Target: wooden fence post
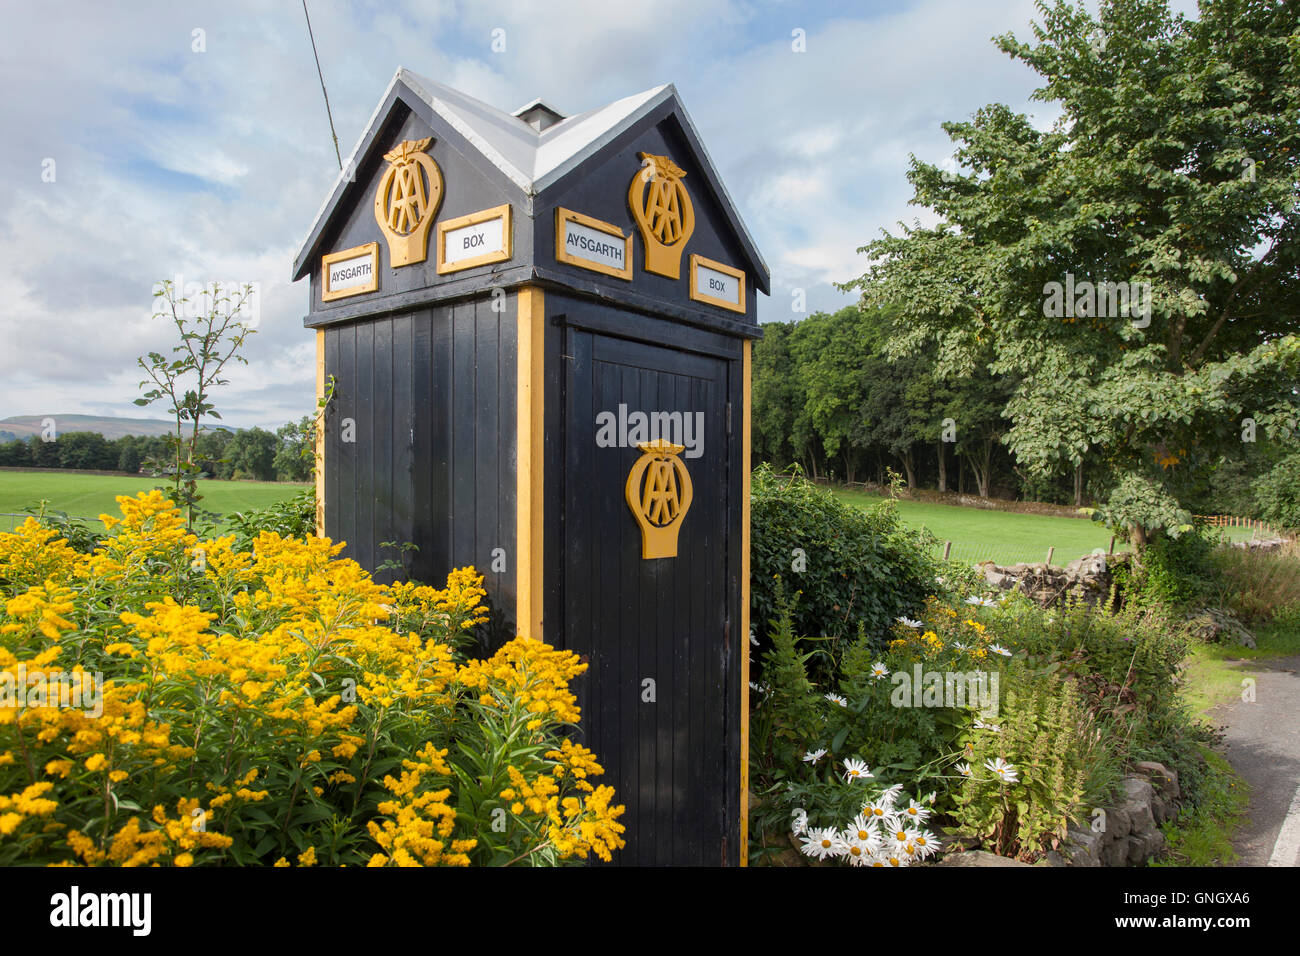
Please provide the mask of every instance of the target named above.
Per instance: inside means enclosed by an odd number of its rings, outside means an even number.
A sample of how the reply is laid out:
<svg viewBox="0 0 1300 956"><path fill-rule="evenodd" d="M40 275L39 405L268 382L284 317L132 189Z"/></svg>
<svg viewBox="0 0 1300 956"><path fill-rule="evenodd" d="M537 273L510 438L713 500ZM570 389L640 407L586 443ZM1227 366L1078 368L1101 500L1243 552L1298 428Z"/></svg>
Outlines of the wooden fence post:
<svg viewBox="0 0 1300 956"><path fill-rule="evenodd" d="M952 544L951 539L945 542L943 555L943 559L945 562L949 560Z"/></svg>
<svg viewBox="0 0 1300 956"><path fill-rule="evenodd" d="M1049 547L1047 554L1046 564L1050 566L1054 552L1054 546Z"/></svg>

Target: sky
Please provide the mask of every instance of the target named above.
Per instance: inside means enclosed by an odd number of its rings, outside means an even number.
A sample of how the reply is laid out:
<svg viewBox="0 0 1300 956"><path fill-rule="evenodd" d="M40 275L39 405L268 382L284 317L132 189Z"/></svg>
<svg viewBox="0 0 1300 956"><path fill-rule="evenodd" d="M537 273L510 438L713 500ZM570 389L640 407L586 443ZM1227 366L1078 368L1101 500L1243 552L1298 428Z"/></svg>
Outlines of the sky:
<svg viewBox="0 0 1300 956"><path fill-rule="evenodd" d="M290 282L291 262L339 171L301 2L40 2L3 1L5 26L0 38L0 300L0 416L80 414L167 418L161 404L141 411L137 356L173 345L171 324L152 316L158 281L257 283L261 295L256 331L213 398L227 425L274 427L314 410L314 337L301 323L309 305L307 282ZM1057 117L1053 105L1030 100L1039 77L995 48L990 38L1008 32L1027 39L1035 12L1030 0L861 0L857 2L781 2L777 0L514 0L386 0L382 3L306 0L341 151L345 162L397 67L405 67L511 112L539 96L568 116L667 82L674 83L771 271L772 296L759 298L760 321L794 319L795 290L803 290L808 311L833 310L853 301L833 287L866 271L857 248L903 221L934 222L925 210L909 205L908 159L944 164L953 152L941 122L965 119L986 103L1003 102L1045 128Z"/></svg>

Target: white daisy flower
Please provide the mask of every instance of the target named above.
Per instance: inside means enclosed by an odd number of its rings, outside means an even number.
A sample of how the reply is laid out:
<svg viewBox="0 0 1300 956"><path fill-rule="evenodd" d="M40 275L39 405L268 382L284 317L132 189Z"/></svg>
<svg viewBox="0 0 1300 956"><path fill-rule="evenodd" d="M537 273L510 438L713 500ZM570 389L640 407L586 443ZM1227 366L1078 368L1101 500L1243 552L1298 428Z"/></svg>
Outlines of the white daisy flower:
<svg viewBox="0 0 1300 956"><path fill-rule="evenodd" d="M896 803L898 797L901 793L903 789L903 784L896 784L886 789L880 796L880 800L887 810L892 810Z"/></svg>
<svg viewBox="0 0 1300 956"><path fill-rule="evenodd" d="M1003 656L1012 656L1012 652L998 644L991 644L988 648L989 651Z"/></svg>
<svg viewBox="0 0 1300 956"><path fill-rule="evenodd" d="M972 771L969 763L961 762L956 764L956 771L963 777L972 777Z"/></svg>
<svg viewBox="0 0 1300 956"><path fill-rule="evenodd" d="M910 820L916 823L924 823L933 812L912 798L907 806L899 811L899 815L905 820Z"/></svg>
<svg viewBox="0 0 1300 956"><path fill-rule="evenodd" d="M999 725L985 722L981 719L977 717L975 720L974 725L975 729L987 730L996 733L1000 733L1001 729Z"/></svg>
<svg viewBox="0 0 1300 956"><path fill-rule="evenodd" d="M843 842L844 852L841 854L846 857L853 866L868 866L874 855L871 849L857 842Z"/></svg>
<svg viewBox="0 0 1300 956"><path fill-rule="evenodd" d="M802 758L803 761L808 762L815 765L826 753L826 749L818 749L817 751L805 752Z"/></svg>
<svg viewBox="0 0 1300 956"><path fill-rule="evenodd" d="M985 767L994 773L994 775L1004 783L1012 783L1018 781L1018 772L1014 766L1001 757L998 757L994 760L986 761Z"/></svg>
<svg viewBox="0 0 1300 956"><path fill-rule="evenodd" d="M842 842L833 828L812 828L802 835L802 843L801 850L804 854L822 860L828 857L838 855L838 848Z"/></svg>
<svg viewBox="0 0 1300 956"><path fill-rule="evenodd" d="M900 616L895 620L905 626L915 629L919 629L923 627L923 622L911 619L905 616Z"/></svg>
<svg viewBox="0 0 1300 956"><path fill-rule="evenodd" d="M896 853L905 853L907 844L911 841L916 831L906 826L902 822L896 820L894 824L886 834L884 844Z"/></svg>
<svg viewBox="0 0 1300 956"><path fill-rule="evenodd" d="M881 679L889 676L890 672L888 667L882 662L877 662L872 666L871 673L872 677L876 679Z"/></svg>
<svg viewBox="0 0 1300 956"><path fill-rule="evenodd" d="M864 805L862 815L868 819L878 822L883 822L886 817L890 814L890 807L885 805L882 801L873 801Z"/></svg>
<svg viewBox="0 0 1300 956"><path fill-rule="evenodd" d="M871 778L875 775L869 772L868 766L865 762L855 758L849 758L844 761L846 782L851 782L857 779L863 779Z"/></svg>
<svg viewBox="0 0 1300 956"><path fill-rule="evenodd" d="M842 696L832 693L828 693L824 695L825 699L842 707L847 707L847 700Z"/></svg>
<svg viewBox="0 0 1300 956"><path fill-rule="evenodd" d="M956 649L963 651L969 650L970 646L962 642L958 641L954 641L952 646Z"/></svg>
<svg viewBox="0 0 1300 956"><path fill-rule="evenodd" d="M916 855L921 859L925 859L939 851L939 843L934 834L924 828L913 834L911 843Z"/></svg>
<svg viewBox="0 0 1300 956"><path fill-rule="evenodd" d="M858 815L841 835L845 842L851 844L855 843L863 846L873 853L881 846L882 840L877 823L877 818L868 816L864 813Z"/></svg>
<svg viewBox="0 0 1300 956"><path fill-rule="evenodd" d="M996 603L992 600L987 598L983 598L972 595L966 598L965 603L976 606L989 607L994 607Z"/></svg>

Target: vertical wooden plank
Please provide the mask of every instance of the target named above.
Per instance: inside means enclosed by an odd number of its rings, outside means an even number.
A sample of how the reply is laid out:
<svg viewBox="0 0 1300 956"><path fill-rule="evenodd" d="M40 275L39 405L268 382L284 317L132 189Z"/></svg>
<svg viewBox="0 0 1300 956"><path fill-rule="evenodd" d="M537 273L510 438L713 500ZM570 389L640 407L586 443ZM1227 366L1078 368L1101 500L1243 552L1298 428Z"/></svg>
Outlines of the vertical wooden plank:
<svg viewBox="0 0 1300 956"><path fill-rule="evenodd" d="M415 496L413 455L414 451L414 366L413 330L416 318L411 312L392 317L392 450L392 523L396 541L419 545L413 519L413 504ZM420 552L418 550L402 559L406 572L400 578L414 578Z"/></svg>
<svg viewBox="0 0 1300 956"><path fill-rule="evenodd" d="M506 550L506 571L498 576L497 632L495 637L498 644L513 638L517 633L515 617L517 596L518 566L513 550L516 542L515 482L517 465L515 447L516 435L513 417L517 408L516 393L517 331L514 317L504 311L492 314L498 327L499 347L497 358L498 412L500 424L497 435L498 456L495 499L498 504L499 535L497 546ZM560 575L559 568L551 572L557 579Z"/></svg>
<svg viewBox="0 0 1300 956"><path fill-rule="evenodd" d="M536 639L543 639L543 564L542 541L544 496L544 302L542 289L535 287L523 287L516 294L517 312L516 459L517 463L516 498L516 620L520 632Z"/></svg>
<svg viewBox="0 0 1300 956"><path fill-rule="evenodd" d="M430 453L429 458L430 480L428 491L430 502L429 549L432 583L441 587L452 565L451 542L452 485L451 477L452 457L452 305L439 305L431 310L429 317L432 354L432 372L428 388L429 404L423 411L430 425Z"/></svg>
<svg viewBox="0 0 1300 956"><path fill-rule="evenodd" d="M477 433L475 468L476 499L474 565L482 576L494 613L500 606L499 575L492 571L493 551L498 548L508 548L501 540L500 514L504 507L499 497L499 434L513 416L512 408L506 421L502 421L499 392L500 333L496 315L492 312L490 300L479 300L474 303L476 372L474 385Z"/></svg>
<svg viewBox="0 0 1300 956"><path fill-rule="evenodd" d="M365 321L356 326L355 444L356 454L355 488L357 519L354 541L350 542L353 555L362 566L373 572L378 563L378 542L374 535L376 506L376 477L375 466L378 455L377 444L379 437L375 413L375 321Z"/></svg>
<svg viewBox="0 0 1300 956"><path fill-rule="evenodd" d="M451 351L452 373L450 404L451 416L451 500L450 516L451 536L450 548L451 567L458 568L474 562L476 497L475 464L478 440L478 427L476 422L475 387L476 374L474 303L462 302L452 307L452 342Z"/></svg>
<svg viewBox="0 0 1300 956"><path fill-rule="evenodd" d="M383 316L369 323L373 333L372 389L370 461L371 491L369 498L373 511L370 518L369 535L374 544L373 568L389 559L401 559L400 547L406 539L398 533L393 506L394 490L394 465L396 456L393 402L395 366L393 344L393 320L391 316ZM378 576L380 581L386 583L395 579L392 572L386 571ZM380 548L380 542L394 542L397 548Z"/></svg>

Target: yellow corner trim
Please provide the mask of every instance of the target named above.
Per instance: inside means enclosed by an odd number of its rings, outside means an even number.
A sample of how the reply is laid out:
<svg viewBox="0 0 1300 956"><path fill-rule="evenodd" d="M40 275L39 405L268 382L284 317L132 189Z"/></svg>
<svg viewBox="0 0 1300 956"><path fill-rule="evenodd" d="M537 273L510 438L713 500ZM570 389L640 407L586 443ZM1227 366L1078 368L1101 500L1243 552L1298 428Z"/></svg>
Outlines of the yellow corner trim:
<svg viewBox="0 0 1300 956"><path fill-rule="evenodd" d="M740 729L740 866L747 866L749 804L749 761L750 601L750 537L751 505L750 501L751 417L752 402L751 381L752 340L746 339L742 346L741 468L742 472L741 505L740 620L740 646L741 662L740 695L741 704Z"/></svg>
<svg viewBox="0 0 1300 956"><path fill-rule="evenodd" d="M525 286L517 292L518 340L517 364L516 489L516 625L518 634L542 640L543 580L544 426L544 294L539 287Z"/></svg>
<svg viewBox="0 0 1300 956"><path fill-rule="evenodd" d="M325 433L323 419L324 411L319 406L325 395L325 331L319 328L316 332L316 378L317 416L315 422L315 483L316 533L318 537L325 535Z"/></svg>

